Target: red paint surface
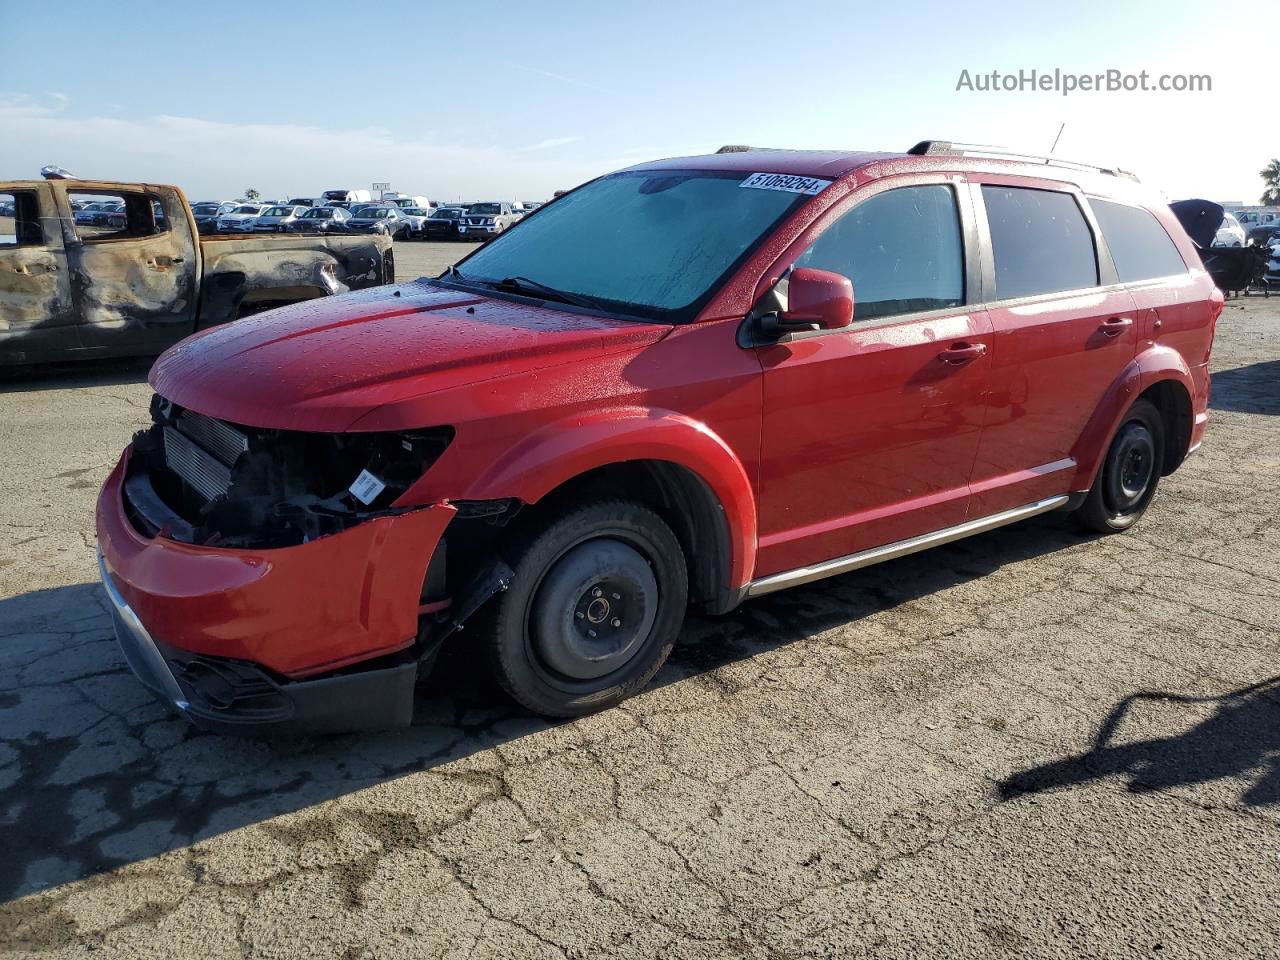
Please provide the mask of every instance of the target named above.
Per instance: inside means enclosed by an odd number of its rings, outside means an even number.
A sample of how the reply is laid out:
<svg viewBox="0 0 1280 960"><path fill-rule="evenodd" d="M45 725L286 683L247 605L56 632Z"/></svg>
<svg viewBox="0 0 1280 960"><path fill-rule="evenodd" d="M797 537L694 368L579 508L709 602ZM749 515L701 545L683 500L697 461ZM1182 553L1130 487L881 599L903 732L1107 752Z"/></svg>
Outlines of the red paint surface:
<svg viewBox="0 0 1280 960"><path fill-rule="evenodd" d="M455 509L439 506L367 522L342 533L299 546L266 550L233 550L180 544L163 538L148 539L138 534L124 514L120 492L127 452L107 479L98 501L97 534L106 565L118 590L156 639L185 650L252 661L291 677L307 676L409 646L417 635L419 595L430 555Z"/></svg>

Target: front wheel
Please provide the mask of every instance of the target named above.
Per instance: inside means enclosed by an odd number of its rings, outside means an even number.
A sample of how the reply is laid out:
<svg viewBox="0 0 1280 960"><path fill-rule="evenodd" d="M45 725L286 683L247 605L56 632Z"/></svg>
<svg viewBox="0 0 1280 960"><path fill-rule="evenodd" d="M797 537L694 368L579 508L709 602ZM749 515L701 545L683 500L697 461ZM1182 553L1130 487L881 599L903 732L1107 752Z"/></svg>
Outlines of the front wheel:
<svg viewBox="0 0 1280 960"><path fill-rule="evenodd" d="M1129 529L1145 512L1156 492L1164 459L1164 436L1163 421L1156 407L1146 400L1139 400L1131 407L1113 440L1087 498L1075 513L1075 520L1086 529L1101 533L1117 533Z"/></svg>
<svg viewBox="0 0 1280 960"><path fill-rule="evenodd" d="M688 585L686 563L680 544L668 525L652 510L631 501L604 501L573 509L550 522L512 548L510 560L515 573L509 590L499 595L487 639L489 658L498 682L515 700L536 713L554 717L577 716L613 706L642 689L662 665L672 649L685 615Z"/></svg>

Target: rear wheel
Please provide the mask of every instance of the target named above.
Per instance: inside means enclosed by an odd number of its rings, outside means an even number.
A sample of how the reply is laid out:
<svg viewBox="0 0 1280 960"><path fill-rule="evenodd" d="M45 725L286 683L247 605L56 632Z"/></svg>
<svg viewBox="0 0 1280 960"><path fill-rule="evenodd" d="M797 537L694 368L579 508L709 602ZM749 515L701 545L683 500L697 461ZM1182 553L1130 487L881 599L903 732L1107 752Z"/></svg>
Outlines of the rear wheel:
<svg viewBox="0 0 1280 960"><path fill-rule="evenodd" d="M1163 421L1156 407L1146 400L1139 400L1131 407L1113 440L1087 498L1075 514L1076 521L1086 529L1102 533L1117 533L1128 529L1141 517L1154 497L1160 477L1164 451Z"/></svg>
<svg viewBox="0 0 1280 960"><path fill-rule="evenodd" d="M579 507L551 521L514 548L510 560L515 573L509 590L499 595L487 639L489 658L499 683L516 700L534 712L555 717L576 716L613 706L643 688L670 654L684 617L688 590L685 559L676 536L656 513L631 501L607 501Z"/></svg>
<svg viewBox="0 0 1280 960"><path fill-rule="evenodd" d="M383 256L382 269L382 283L387 284L394 284L396 279L394 254L389 247Z"/></svg>

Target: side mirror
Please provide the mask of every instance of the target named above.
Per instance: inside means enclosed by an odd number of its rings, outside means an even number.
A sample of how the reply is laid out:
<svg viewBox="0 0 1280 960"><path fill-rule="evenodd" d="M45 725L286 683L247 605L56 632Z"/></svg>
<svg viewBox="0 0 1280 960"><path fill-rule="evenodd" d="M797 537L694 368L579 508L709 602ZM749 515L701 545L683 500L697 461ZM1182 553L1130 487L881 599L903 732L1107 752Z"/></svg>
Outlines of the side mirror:
<svg viewBox="0 0 1280 960"><path fill-rule="evenodd" d="M801 267L793 270L789 276L787 290L788 308L779 316L783 326L793 329L803 329L807 326L819 330L833 330L849 326L853 320L854 300L852 284L849 278L831 271Z"/></svg>
<svg viewBox="0 0 1280 960"><path fill-rule="evenodd" d="M788 334L840 329L850 325L853 317L854 301L851 281L845 276L825 270L810 268L794 268L788 276L786 294L788 305L787 310L757 316L758 331L767 338L779 338Z"/></svg>

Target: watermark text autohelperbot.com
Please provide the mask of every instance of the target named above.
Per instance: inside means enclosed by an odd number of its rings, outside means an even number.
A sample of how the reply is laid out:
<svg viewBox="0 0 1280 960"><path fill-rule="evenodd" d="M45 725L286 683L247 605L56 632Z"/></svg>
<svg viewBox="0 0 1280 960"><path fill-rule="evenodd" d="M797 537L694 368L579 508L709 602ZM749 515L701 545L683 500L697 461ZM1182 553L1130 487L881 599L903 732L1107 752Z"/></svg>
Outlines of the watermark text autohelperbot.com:
<svg viewBox="0 0 1280 960"><path fill-rule="evenodd" d="M1024 69L1009 72L961 70L955 91L986 92L1055 92L1065 96L1078 92L1212 92L1212 77L1207 74L1154 74L1145 70L1130 72L1114 69L1091 73L1075 73L1055 69L1051 71Z"/></svg>

